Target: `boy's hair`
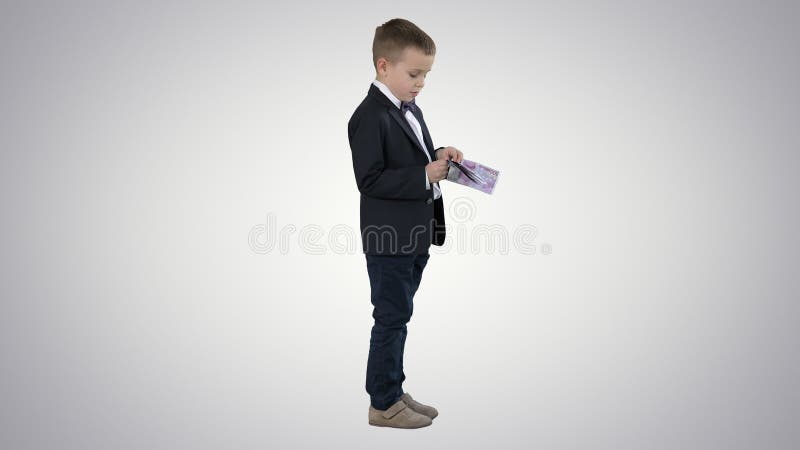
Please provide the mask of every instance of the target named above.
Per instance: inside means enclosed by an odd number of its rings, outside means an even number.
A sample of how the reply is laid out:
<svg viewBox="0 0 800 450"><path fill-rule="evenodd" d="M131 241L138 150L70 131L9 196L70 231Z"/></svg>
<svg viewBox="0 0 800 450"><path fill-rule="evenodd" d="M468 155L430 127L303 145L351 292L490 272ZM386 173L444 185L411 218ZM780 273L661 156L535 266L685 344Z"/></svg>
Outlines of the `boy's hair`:
<svg viewBox="0 0 800 450"><path fill-rule="evenodd" d="M384 57L389 61L393 63L397 62L402 54L406 47L415 47L420 50L426 55L435 55L436 49L435 43L430 36L410 21L400 18L396 18L388 21L376 28L372 47L373 57L373 64L377 71L377 62L380 57Z"/></svg>

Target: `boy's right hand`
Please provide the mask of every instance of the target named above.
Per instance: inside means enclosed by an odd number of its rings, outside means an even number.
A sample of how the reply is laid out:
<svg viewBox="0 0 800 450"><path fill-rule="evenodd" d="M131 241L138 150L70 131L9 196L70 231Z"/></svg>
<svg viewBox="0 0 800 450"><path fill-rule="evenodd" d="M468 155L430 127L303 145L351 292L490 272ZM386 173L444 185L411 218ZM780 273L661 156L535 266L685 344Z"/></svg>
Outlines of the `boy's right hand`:
<svg viewBox="0 0 800 450"><path fill-rule="evenodd" d="M448 173L449 167L447 159L440 159L430 162L425 168L429 181L433 183L440 181L446 178Z"/></svg>

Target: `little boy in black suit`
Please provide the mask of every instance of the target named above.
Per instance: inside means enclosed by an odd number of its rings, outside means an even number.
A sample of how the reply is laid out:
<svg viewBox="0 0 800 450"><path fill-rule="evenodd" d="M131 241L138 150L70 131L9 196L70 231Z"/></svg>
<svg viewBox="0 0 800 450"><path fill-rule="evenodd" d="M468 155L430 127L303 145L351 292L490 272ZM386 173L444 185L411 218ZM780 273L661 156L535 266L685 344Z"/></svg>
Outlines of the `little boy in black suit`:
<svg viewBox="0 0 800 450"><path fill-rule="evenodd" d="M372 49L376 78L348 122L348 134L356 183L360 192L360 223L362 242L370 284L374 323L371 334L365 386L370 398L368 424L401 428L417 428L430 425L438 413L434 407L417 402L401 388L405 377L403 370L403 353L408 323L413 311L413 299L428 261L430 245L444 245L445 225L443 202L439 181L446 178L449 168L447 159L462 162L464 154L454 147L434 147L421 110L414 100L424 86L427 73L431 70L436 50L433 40L412 22L397 17L376 28Z"/></svg>

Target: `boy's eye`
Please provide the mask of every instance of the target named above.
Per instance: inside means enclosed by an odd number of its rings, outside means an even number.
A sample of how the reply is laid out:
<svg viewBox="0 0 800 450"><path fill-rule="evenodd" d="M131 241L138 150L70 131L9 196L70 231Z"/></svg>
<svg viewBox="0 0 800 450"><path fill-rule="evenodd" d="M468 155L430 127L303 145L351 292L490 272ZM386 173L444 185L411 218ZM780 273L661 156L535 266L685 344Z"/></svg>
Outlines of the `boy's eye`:
<svg viewBox="0 0 800 450"><path fill-rule="evenodd" d="M419 74L409 74L412 78L415 77L419 76L417 75Z"/></svg>

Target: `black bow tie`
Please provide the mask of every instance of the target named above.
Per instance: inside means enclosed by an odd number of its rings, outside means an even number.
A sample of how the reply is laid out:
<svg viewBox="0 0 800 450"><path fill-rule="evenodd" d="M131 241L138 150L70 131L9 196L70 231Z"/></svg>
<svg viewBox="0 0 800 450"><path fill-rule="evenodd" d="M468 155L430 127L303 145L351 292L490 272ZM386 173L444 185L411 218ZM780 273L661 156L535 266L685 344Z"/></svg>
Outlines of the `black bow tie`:
<svg viewBox="0 0 800 450"><path fill-rule="evenodd" d="M415 103L415 99L413 99L409 102L407 102L401 101L400 107L401 111L402 114L405 115L406 111L411 110L413 114L417 112L417 107Z"/></svg>

